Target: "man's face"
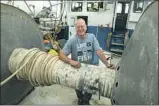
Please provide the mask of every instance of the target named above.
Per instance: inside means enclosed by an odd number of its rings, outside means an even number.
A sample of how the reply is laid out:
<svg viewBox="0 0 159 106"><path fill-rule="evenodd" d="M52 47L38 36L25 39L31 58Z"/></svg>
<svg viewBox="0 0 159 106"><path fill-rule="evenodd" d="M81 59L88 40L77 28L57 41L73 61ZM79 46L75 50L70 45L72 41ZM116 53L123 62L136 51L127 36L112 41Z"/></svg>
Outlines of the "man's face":
<svg viewBox="0 0 159 106"><path fill-rule="evenodd" d="M85 38L87 27L86 29L86 25L84 21L85 20L78 20L76 24L76 32L79 37L84 38Z"/></svg>

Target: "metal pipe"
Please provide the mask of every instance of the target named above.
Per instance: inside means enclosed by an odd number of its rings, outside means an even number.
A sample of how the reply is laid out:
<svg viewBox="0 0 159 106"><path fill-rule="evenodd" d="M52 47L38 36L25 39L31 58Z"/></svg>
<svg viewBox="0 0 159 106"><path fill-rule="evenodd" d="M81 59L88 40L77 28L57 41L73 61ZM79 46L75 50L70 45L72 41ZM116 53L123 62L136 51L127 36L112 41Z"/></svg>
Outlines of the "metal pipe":
<svg viewBox="0 0 159 106"><path fill-rule="evenodd" d="M49 7L45 8L39 12L38 11L37 16L40 12L53 7L54 6L62 4L63 3L56 3L58 4L53 4Z"/></svg>
<svg viewBox="0 0 159 106"><path fill-rule="evenodd" d="M24 1L25 3L32 14L34 15L34 14L31 10L29 6L25 0Z"/></svg>
<svg viewBox="0 0 159 106"><path fill-rule="evenodd" d="M48 0L50 4L50 8L52 5L52 4L50 0ZM52 11L52 8L51 9Z"/></svg>

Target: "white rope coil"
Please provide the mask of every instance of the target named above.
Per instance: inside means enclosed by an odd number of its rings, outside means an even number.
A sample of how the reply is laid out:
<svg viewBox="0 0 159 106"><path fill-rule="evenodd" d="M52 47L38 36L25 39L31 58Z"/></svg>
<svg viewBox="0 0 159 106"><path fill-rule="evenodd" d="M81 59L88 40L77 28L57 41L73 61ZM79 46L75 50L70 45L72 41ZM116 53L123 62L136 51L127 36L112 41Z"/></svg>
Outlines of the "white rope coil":
<svg viewBox="0 0 159 106"><path fill-rule="evenodd" d="M105 68L107 67L102 67L91 65L83 64L82 68L77 69L68 64L65 63L60 60L58 56L54 56L45 52L43 52L36 48L30 49L18 48L13 51L10 57L9 62L9 68L12 74L13 73L17 73L16 76L19 80L29 80L32 85L37 87L38 86L49 86L53 84L58 84L73 88L75 89L84 90L91 93L98 93L98 85L100 82L100 87L101 95L106 97L110 97L111 95L112 87L114 83L115 73L115 71L111 69ZM20 70L19 72L19 68L23 68Z"/></svg>

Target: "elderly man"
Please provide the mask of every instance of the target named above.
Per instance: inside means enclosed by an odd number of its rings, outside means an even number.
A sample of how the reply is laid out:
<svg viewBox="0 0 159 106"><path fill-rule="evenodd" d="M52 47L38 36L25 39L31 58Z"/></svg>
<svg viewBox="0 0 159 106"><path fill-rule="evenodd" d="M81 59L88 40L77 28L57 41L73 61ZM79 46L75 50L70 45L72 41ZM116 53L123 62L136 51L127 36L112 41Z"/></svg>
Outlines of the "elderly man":
<svg viewBox="0 0 159 106"><path fill-rule="evenodd" d="M115 68L115 66L111 64L109 64L97 40L94 34L88 33L86 33L87 27L85 21L81 18L79 19L78 19L75 26L76 28L76 35L69 39L62 50L59 51L59 58L63 61L71 65L76 68L79 68L81 66L80 63L93 64L93 58L95 53L93 52L96 52L100 59L105 65L106 67L111 68ZM92 96L92 94L85 92L77 90L75 90L78 98L78 104L81 105L89 105L89 102ZM70 53L71 55L71 59L67 57Z"/></svg>

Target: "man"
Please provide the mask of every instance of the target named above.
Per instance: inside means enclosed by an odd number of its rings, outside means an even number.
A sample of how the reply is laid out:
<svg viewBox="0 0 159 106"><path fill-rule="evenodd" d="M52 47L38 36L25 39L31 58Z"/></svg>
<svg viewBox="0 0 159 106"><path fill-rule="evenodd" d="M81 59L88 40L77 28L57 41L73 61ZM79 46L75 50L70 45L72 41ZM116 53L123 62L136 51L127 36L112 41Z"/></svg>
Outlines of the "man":
<svg viewBox="0 0 159 106"><path fill-rule="evenodd" d="M73 37L68 40L63 49L59 51L59 58L63 61L71 65L76 68L80 68L80 62L88 64L93 64L94 51L95 52L96 52L100 59L105 65L106 67L115 69L115 66L111 64L109 64L104 54L103 53L102 49L101 49L97 40L93 34L87 33L86 34L87 27L85 21L81 18L79 19L78 19L75 26L76 28L76 36ZM89 102L92 96L92 94L86 92L78 91L80 90L75 90L78 98L78 104L81 105L89 105ZM67 57L70 53L71 55L71 59Z"/></svg>

